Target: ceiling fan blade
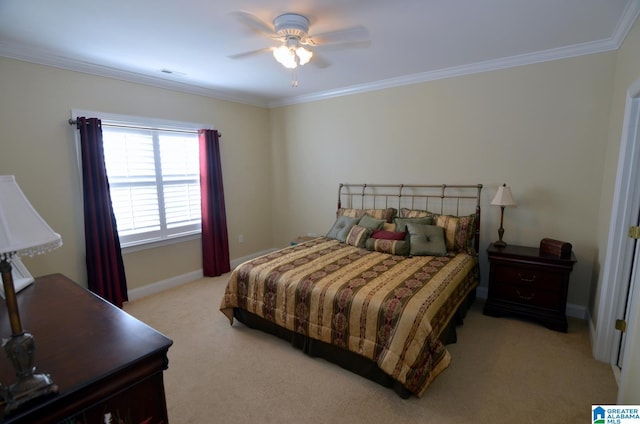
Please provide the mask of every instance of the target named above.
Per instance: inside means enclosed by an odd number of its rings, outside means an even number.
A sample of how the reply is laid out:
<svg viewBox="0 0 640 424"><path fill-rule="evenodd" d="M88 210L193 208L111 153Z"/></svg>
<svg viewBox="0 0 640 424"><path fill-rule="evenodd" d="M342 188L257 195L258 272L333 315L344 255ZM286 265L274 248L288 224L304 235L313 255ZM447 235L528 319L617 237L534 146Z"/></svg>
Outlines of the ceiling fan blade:
<svg viewBox="0 0 640 424"><path fill-rule="evenodd" d="M363 26L356 26L343 29L314 35L307 38L306 43L310 45L321 45L342 43L367 40L369 36L368 30Z"/></svg>
<svg viewBox="0 0 640 424"><path fill-rule="evenodd" d="M278 36L275 32L273 25L268 24L256 16L248 12L242 11L231 12L236 18L236 19L254 32L260 35L265 36L271 38L278 38Z"/></svg>
<svg viewBox="0 0 640 424"><path fill-rule="evenodd" d="M268 48L263 48L251 51L241 53L227 56L231 59L243 59L247 58L272 51L272 47L266 47Z"/></svg>
<svg viewBox="0 0 640 424"><path fill-rule="evenodd" d="M349 49L362 48L368 48L372 44L370 40L364 41L358 41L346 42L330 44L324 44L313 47L316 49L321 49L324 51L333 51Z"/></svg>
<svg viewBox="0 0 640 424"><path fill-rule="evenodd" d="M331 66L331 62L321 55L318 55L315 51L312 58L311 57L310 63L317 67L322 69Z"/></svg>

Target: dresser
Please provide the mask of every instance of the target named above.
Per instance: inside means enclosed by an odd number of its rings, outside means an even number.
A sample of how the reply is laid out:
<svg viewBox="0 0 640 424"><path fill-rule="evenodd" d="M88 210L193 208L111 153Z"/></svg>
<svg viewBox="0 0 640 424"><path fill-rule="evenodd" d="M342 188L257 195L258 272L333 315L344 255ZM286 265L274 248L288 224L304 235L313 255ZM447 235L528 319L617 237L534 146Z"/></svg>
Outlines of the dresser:
<svg viewBox="0 0 640 424"><path fill-rule="evenodd" d="M57 394L41 397L0 419L0 423L62 423L75 424L112 423L151 424L168 423L163 381L163 372L168 366L167 352L173 341L152 328L76 284L60 273L39 278L17 295L23 328L34 336L36 373L48 373L59 389ZM6 387L15 381L15 373L4 352L0 352L0 383ZM11 333L5 302L0 302L0 337L9 337Z"/></svg>
<svg viewBox="0 0 640 424"><path fill-rule="evenodd" d="M492 243L487 250L490 268L488 296L483 311L485 315L496 316L514 315L537 321L556 331L567 332L566 303L570 274L576 261L576 256L572 252L570 257L565 259L540 255L539 248L508 245L504 248L496 248Z"/></svg>

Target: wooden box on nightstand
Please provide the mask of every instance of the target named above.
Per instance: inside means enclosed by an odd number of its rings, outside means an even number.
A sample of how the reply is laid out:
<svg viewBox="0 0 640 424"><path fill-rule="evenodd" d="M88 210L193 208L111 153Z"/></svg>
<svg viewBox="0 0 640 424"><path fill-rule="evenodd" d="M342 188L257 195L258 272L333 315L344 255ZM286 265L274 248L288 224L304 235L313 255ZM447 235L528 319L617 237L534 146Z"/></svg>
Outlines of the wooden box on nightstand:
<svg viewBox="0 0 640 424"><path fill-rule="evenodd" d="M577 261L573 253L566 259L556 257L541 255L539 248L508 245L504 248L496 248L492 243L487 250L490 267L488 296L483 310L484 314L492 316L515 315L535 320L554 330L567 332L566 304L569 279L573 266Z"/></svg>

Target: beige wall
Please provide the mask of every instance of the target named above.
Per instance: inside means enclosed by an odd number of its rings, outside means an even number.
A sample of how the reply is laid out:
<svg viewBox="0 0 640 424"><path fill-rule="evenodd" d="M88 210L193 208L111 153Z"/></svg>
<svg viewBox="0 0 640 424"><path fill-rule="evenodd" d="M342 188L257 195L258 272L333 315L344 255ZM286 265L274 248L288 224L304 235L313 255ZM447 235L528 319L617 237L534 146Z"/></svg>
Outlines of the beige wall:
<svg viewBox="0 0 640 424"><path fill-rule="evenodd" d="M617 54L617 63L610 116L610 121L607 146L603 173L598 226L598 244L601 248L598 254L598 263L604 265L606 255L609 231L626 231L626 229L609 228L612 212L612 204L619 158L627 91L632 84L640 80L640 22L636 21ZM629 356L625 357L625 371L627 375L623 380L624 387L621 387L623 396L619 401L628 404L636 404L640 402L640 314L636 314L636 322L630 323L630 330L634 333L628 335L627 339L630 344ZM594 292L593 303L589 306L595 321L597 314L603 280L606 276L598 275L597 282Z"/></svg>
<svg viewBox="0 0 640 424"><path fill-rule="evenodd" d="M14 174L24 192L47 222L63 237L64 246L49 254L23 260L34 276L60 272L85 286L84 238L80 184L74 141L74 129L67 123L72 109L78 109L211 124L222 132L221 150L230 240L230 254L233 259L272 247L270 207L261 207L259 215L252 212L255 205L269 205L270 165L264 158L269 156L268 113L266 109L74 72L4 58L0 58L0 130L0 174ZM199 240L124 255L128 284L131 289L201 269ZM245 243L238 243L238 234L245 234Z"/></svg>
<svg viewBox="0 0 640 424"><path fill-rule="evenodd" d="M497 239L500 210L489 205L499 184L510 184L518 206L505 211L505 242L536 247L542 238L551 237L571 242L579 261L572 275L569 290L569 303L587 306L598 252L597 222L616 56L615 51L378 91L274 109L271 116L272 123L274 216L283 218L275 220L274 235L276 244L281 245L296 234L325 233L334 221L338 182L415 183L483 183L482 264L486 268L485 246ZM487 273L484 268L483 281L485 286Z"/></svg>

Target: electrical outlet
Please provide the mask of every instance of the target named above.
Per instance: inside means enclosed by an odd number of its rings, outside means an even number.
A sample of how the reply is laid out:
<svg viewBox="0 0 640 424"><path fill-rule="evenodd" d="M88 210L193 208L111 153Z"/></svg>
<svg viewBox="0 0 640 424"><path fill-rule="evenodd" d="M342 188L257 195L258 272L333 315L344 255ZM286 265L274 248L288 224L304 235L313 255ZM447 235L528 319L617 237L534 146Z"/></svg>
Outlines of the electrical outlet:
<svg viewBox="0 0 640 424"><path fill-rule="evenodd" d="M244 235L242 234L241 233L238 237L238 242L240 243L244 243Z"/></svg>

